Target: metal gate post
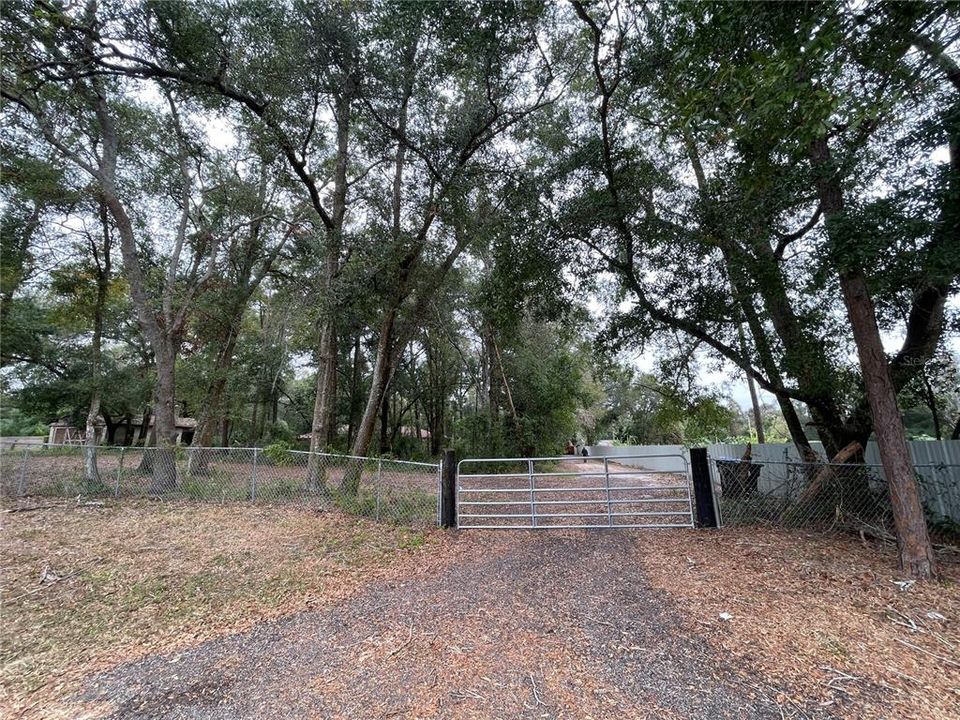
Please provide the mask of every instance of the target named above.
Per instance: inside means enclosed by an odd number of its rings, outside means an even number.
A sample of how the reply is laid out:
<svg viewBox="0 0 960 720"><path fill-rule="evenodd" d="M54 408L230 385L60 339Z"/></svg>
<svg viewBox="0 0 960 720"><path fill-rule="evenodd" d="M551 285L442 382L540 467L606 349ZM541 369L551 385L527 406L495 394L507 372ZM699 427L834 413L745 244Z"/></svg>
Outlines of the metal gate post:
<svg viewBox="0 0 960 720"><path fill-rule="evenodd" d="M440 526L444 528L455 528L458 524L456 498L457 467L455 450L444 450L441 470L442 474L440 505Z"/></svg>
<svg viewBox="0 0 960 720"><path fill-rule="evenodd" d="M536 527L536 516L535 493L535 484L533 472L533 459L527 459L528 468L528 472L530 491L531 524L531 527Z"/></svg>
<svg viewBox="0 0 960 720"><path fill-rule="evenodd" d="M257 473L258 447L253 447L253 457L250 490L250 500L255 501L256 497Z"/></svg>
<svg viewBox="0 0 960 720"><path fill-rule="evenodd" d="M116 475L114 491L114 496L118 498L119 494L120 484L124 458L125 447L121 447L120 451L120 455L118 467Z"/></svg>
<svg viewBox="0 0 960 720"><path fill-rule="evenodd" d="M604 462L604 472L606 496L608 527L613 527L612 516L612 510L611 493L608 461L608 457L604 456L603 460Z"/></svg>
<svg viewBox="0 0 960 720"><path fill-rule="evenodd" d="M718 527L713 488L710 476L709 465L706 448L690 448L690 464L691 476L696 504L696 524L700 527L714 528Z"/></svg>

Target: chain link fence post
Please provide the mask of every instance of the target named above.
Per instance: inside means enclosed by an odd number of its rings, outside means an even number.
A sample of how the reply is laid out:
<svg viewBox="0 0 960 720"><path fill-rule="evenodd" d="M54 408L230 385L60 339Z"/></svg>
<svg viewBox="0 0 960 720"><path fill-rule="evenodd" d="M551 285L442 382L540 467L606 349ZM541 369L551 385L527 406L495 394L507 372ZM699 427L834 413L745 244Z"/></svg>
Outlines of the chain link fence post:
<svg viewBox="0 0 960 720"><path fill-rule="evenodd" d="M251 473L250 488L250 498L251 502L255 501L257 489L257 465L259 448L255 447L253 450L253 457Z"/></svg>
<svg viewBox="0 0 960 720"><path fill-rule="evenodd" d="M381 494L382 478L382 458L378 458L378 463L376 479L376 499L375 520L380 521Z"/></svg>
<svg viewBox="0 0 960 720"><path fill-rule="evenodd" d="M119 462L115 481L114 494L115 498L119 496L121 477L123 466L124 459L125 447L121 447L120 452Z"/></svg>
<svg viewBox="0 0 960 720"><path fill-rule="evenodd" d="M443 480L442 471L443 465L442 460L437 465L437 477L436 496L437 496L435 512L436 512L436 523L438 527L443 527L442 498L443 500Z"/></svg>
<svg viewBox="0 0 960 720"><path fill-rule="evenodd" d="M23 497L27 460L28 454L28 450L24 449L22 452L21 465L18 480L16 497Z"/></svg>

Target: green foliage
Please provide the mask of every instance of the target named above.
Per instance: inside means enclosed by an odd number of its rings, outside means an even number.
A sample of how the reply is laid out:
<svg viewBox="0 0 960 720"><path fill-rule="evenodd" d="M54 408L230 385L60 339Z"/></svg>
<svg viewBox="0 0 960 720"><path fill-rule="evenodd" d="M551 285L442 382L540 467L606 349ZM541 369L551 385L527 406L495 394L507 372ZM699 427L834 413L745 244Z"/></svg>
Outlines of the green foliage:
<svg viewBox="0 0 960 720"><path fill-rule="evenodd" d="M295 464L295 457L290 453L291 447L289 443L284 441L278 441L263 448L262 453L267 458L275 465L280 466L288 466Z"/></svg>
<svg viewBox="0 0 960 720"><path fill-rule="evenodd" d="M577 412L586 397L583 384L587 358L584 350L576 345L571 331L556 323L543 323L527 319L497 348L493 357L492 380L498 389L497 407L465 414L457 431L461 452L466 456L492 457L497 456L555 455L562 453L568 439L577 435ZM502 360L502 375L499 364Z"/></svg>
<svg viewBox="0 0 960 720"><path fill-rule="evenodd" d="M21 436L45 436L49 433L47 424L35 416L26 414L16 407L11 405L7 402L1 402L0 407L0 437Z"/></svg>
<svg viewBox="0 0 960 720"><path fill-rule="evenodd" d="M895 338L919 298L933 298L927 327L895 370L910 431L916 437L946 436L959 415L955 364L944 361L943 328L955 323L957 177L941 151L957 131L956 96L917 32L955 56L955 14L936 4L753 3L584 5L599 34L567 3L229 3L146 0L95 5L8 3L4 10L6 121L0 150L5 180L0 221L0 325L3 369L13 407L0 418L2 432L41 432L41 424L63 416L80 426L98 388L102 416L113 427L154 404L157 360L174 355L177 412L200 420L204 444L266 445L264 457L277 464L292 462L288 450L312 427L324 323L335 323L336 401L325 446L343 451L355 442L379 359L388 379L369 454L424 459L453 444L465 455L557 454L571 440L690 444L752 436L743 414L717 388L716 373L741 381L744 362L795 399L808 427L869 434L859 371L838 285L838 270L865 268L881 328ZM100 175L84 166L102 154L106 116L118 126L118 188L136 239L119 263L119 220L104 207ZM844 210L818 222L817 184L835 175L843 186ZM151 316L169 329L182 302L183 328L166 349L142 331ZM762 411L769 441L789 437L778 407ZM832 162L815 171L810 162L811 140L828 138ZM92 37L109 37L135 54L118 65ZM100 308L104 350L98 371L88 348ZM101 308L96 285L111 241L114 255ZM350 186L338 212L335 187L340 170ZM145 277L145 288L131 286L134 265ZM643 352L647 373L632 368L636 353Z"/></svg>

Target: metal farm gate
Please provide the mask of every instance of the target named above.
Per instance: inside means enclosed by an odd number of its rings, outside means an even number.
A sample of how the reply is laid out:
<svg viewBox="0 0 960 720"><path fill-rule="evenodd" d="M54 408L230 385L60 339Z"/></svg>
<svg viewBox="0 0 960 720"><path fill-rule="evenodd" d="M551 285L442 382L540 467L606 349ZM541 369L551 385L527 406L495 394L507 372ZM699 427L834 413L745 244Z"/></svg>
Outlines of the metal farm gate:
<svg viewBox="0 0 960 720"><path fill-rule="evenodd" d="M462 529L639 528L688 528L693 526L693 507L689 466L683 454L615 457L617 458L571 456L503 459L464 459L458 463L456 485L457 527Z"/></svg>

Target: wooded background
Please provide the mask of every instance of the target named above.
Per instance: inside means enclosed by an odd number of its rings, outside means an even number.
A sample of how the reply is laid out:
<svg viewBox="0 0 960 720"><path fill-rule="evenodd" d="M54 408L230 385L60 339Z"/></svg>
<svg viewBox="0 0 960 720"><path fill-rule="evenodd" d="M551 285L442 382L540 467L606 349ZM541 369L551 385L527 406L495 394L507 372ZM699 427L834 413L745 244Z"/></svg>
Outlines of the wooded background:
<svg viewBox="0 0 960 720"><path fill-rule="evenodd" d="M451 443L469 454L556 453L571 437L671 443L771 435L808 453L817 438L829 458L875 433L891 477L910 475L904 428L938 438L958 435L956 280L960 266L960 79L957 6L944 3L563 3L63 2L13 0L4 3L2 288L4 431L17 434L64 416L92 434L101 417L108 437L136 416L145 430L136 442L170 443L179 416L196 418L194 445L291 443L306 433L310 447L424 457ZM701 377L716 368L741 375L776 399L773 414L756 403L752 422ZM656 357L650 372L637 371L631 357Z"/></svg>

